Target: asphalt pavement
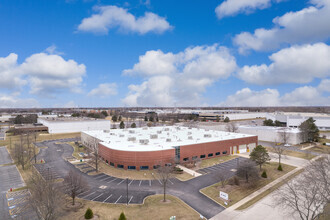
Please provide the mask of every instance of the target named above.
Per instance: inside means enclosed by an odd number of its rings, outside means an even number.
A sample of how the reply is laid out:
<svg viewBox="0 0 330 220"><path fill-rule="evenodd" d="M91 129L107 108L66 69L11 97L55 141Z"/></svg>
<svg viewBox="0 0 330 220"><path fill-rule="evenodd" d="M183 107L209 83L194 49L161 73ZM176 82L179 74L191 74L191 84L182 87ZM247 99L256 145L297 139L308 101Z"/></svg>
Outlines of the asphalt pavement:
<svg viewBox="0 0 330 220"><path fill-rule="evenodd" d="M77 196L83 199L105 203L124 204L141 204L148 195L163 194L163 187L161 182L157 179L151 180L135 180L118 178L102 173L95 175L87 175L94 169L87 164L83 163L75 166L66 160L72 156L73 148L69 145L60 142L73 141L64 139L65 140L47 141L37 144L37 146L45 146L48 148L41 148L37 158L39 162L42 159L46 163L35 165L36 168L44 178L64 178L68 173L70 169L80 173L88 184L90 188ZM167 186L167 193L176 196L182 200L205 217L210 218L217 214L225 209L217 203L200 193L200 189L204 188L220 181L218 175L221 172L227 172L228 178L234 175L239 161L245 160L245 157L238 160L231 160L215 166L200 170L204 175L183 182L175 178L170 179ZM127 194L128 187L128 196Z"/></svg>
<svg viewBox="0 0 330 220"><path fill-rule="evenodd" d="M13 162L8 152L6 147L0 147L0 165L7 164L9 164Z"/></svg>

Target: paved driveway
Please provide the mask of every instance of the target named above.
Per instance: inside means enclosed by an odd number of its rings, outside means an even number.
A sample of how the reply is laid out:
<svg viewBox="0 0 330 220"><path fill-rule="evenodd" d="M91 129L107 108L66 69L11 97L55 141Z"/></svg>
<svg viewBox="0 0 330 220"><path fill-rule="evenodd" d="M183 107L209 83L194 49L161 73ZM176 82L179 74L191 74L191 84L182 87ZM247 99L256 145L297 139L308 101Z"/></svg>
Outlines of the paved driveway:
<svg viewBox="0 0 330 220"><path fill-rule="evenodd" d="M70 169L81 173L84 179L88 182L90 189L78 195L79 198L106 203L120 203L139 204L143 203L144 198L150 195L159 194L163 194L163 187L160 181L156 179L152 180L134 180L117 178L112 176L101 173L96 175L88 175L88 170L94 170L88 168L89 164L80 164L82 170L87 170L84 174L76 167L64 159L73 153L72 147L64 143L62 144L57 141L49 141L37 144L37 146L47 146L47 148L41 148L38 156L38 160L43 159L46 163L35 166L45 178L50 175L56 178L62 178L66 176ZM223 172L227 172L230 176L235 174L235 168L237 168L237 160L233 161L228 161L220 165L216 165L212 167L202 170L206 174L188 181L182 182L176 179L170 179L167 188L167 193L178 197L204 216L210 218L226 209L212 200L200 193L199 190L215 183L219 182L218 173ZM127 186L130 192L127 197ZM240 162L246 158L239 158ZM68 140L61 140L64 142Z"/></svg>

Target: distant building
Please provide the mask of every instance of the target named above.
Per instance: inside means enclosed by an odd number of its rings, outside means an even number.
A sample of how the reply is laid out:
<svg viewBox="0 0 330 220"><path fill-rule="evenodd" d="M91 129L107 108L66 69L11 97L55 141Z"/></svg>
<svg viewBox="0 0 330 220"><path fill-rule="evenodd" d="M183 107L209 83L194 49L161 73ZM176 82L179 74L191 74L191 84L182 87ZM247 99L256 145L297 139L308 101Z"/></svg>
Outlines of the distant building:
<svg viewBox="0 0 330 220"><path fill-rule="evenodd" d="M287 141L286 139L287 144L293 144L291 145L299 144L301 143L300 130L297 128L278 127L266 126L252 126L241 125L238 129L239 132L253 135L257 135L259 141L276 142L283 143L283 133L285 132L287 137Z"/></svg>
<svg viewBox="0 0 330 220"><path fill-rule="evenodd" d="M81 134L82 143L86 146L91 148L93 145L98 144L100 156L109 165L119 168L135 170L154 169L161 165L175 161L187 162L199 159L205 159L246 152L251 150L258 144L258 137L255 135L231 133L226 132L174 126L168 127L149 127L130 129L118 129L94 131L83 131Z"/></svg>
<svg viewBox="0 0 330 220"><path fill-rule="evenodd" d="M110 121L106 120L90 118L58 117L55 118L53 117L49 118L38 118L38 123L40 123L47 127L48 127L48 132L53 134L58 133L71 133L84 131L101 130L109 130L110 128Z"/></svg>

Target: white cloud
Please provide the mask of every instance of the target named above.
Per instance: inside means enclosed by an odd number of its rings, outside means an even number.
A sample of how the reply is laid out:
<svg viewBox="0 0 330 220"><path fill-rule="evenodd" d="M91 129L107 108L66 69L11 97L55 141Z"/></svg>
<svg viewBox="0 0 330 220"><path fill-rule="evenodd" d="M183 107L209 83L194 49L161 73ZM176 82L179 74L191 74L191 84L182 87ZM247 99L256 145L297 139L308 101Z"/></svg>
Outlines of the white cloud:
<svg viewBox="0 0 330 220"><path fill-rule="evenodd" d="M318 87L319 90L327 92L330 92L330 79L323 79Z"/></svg>
<svg viewBox="0 0 330 220"><path fill-rule="evenodd" d="M257 107L262 106L324 106L330 104L330 97L324 97L320 91L316 88L309 86L306 86L297 88L291 92L287 93L282 96L281 97L277 89L267 89L259 91L254 91L248 88L244 88L238 91L234 94L227 97L226 101L220 103L220 106L233 106L231 107L240 106L253 106Z"/></svg>
<svg viewBox="0 0 330 220"><path fill-rule="evenodd" d="M92 89L88 94L88 96L94 96L104 98L110 96L112 96L117 94L117 87L116 83L102 83L104 84L99 84L97 88Z"/></svg>
<svg viewBox="0 0 330 220"><path fill-rule="evenodd" d="M145 34L149 32L162 33L172 28L172 26L168 23L164 17L161 17L156 14L150 12L146 12L143 16L136 18L133 14L129 13L126 9L115 6L97 6L92 9L97 12L90 17L84 18L78 28L79 31L91 32L103 34L108 34L109 29L117 27L122 31L135 32L141 34Z"/></svg>
<svg viewBox="0 0 330 220"><path fill-rule="evenodd" d="M140 85L130 85L129 88L130 91L127 97L123 99L123 103L130 106L141 106L145 105L154 106L173 106L198 105L202 94L208 86L212 85L216 80L228 78L237 68L235 58L229 52L227 48L215 44L211 46L202 46L190 47L183 51L176 54L170 53L165 53L160 50L154 51L148 51L143 55L139 57L139 63L135 64L132 69L123 70L123 74L137 74L147 79Z"/></svg>
<svg viewBox="0 0 330 220"><path fill-rule="evenodd" d="M86 72L86 68L84 64L79 64L73 60L64 60L62 56L43 53L38 53L32 55L25 60L23 64L20 65L19 70L22 74L28 75L28 79L30 84L31 90L29 91L33 94L44 95L51 95L56 92L64 90L69 90L73 92L79 90L79 87Z"/></svg>
<svg viewBox="0 0 330 220"><path fill-rule="evenodd" d="M17 54L12 53L8 56L0 59L0 74L1 78L0 83L1 88L7 88L15 90L19 90L24 85L29 84L30 88L30 93L45 96L52 96L54 93L65 90L69 90L73 92L79 92L82 79L86 72L86 68L84 64L79 64L73 60L66 60L61 56L53 54L41 53L34 54L27 58L25 60L22 64L17 64Z"/></svg>
<svg viewBox="0 0 330 220"><path fill-rule="evenodd" d="M226 0L216 7L215 11L218 18L220 19L227 16L231 16L235 15L239 13L250 13L256 10L257 9L264 9L270 7L271 3L271 0ZM279 0L277 0L278 3Z"/></svg>
<svg viewBox="0 0 330 220"><path fill-rule="evenodd" d="M3 88L12 89L19 88L27 83L26 80L22 79L21 75L17 70L17 58L18 58L17 54L13 53L12 53L5 57L0 57L0 74L1 78L0 83L0 87Z"/></svg>
<svg viewBox="0 0 330 220"><path fill-rule="evenodd" d="M330 0L311 0L310 3L314 5L295 12L289 12L280 17L277 17L272 20L275 25L272 29L259 28L255 30L254 33L243 32L235 36L234 43L239 46L239 51L244 54L250 49L258 51L272 50L278 48L283 44L312 43L324 40L329 39L330 35L330 26L328 22L330 19Z"/></svg>
<svg viewBox="0 0 330 220"><path fill-rule="evenodd" d="M238 73L239 78L249 83L263 85L269 84L292 83L309 83L315 78L325 78L330 76L330 46L323 43L318 43L311 45L293 46L289 48L283 49L271 55L269 58L272 61L270 65L262 64L263 65L244 66Z"/></svg>
<svg viewBox="0 0 330 220"><path fill-rule="evenodd" d="M1 108L33 108L40 107L39 103L34 99L28 98L30 99L21 99L17 97L18 96L14 94L12 95L0 94L0 104Z"/></svg>

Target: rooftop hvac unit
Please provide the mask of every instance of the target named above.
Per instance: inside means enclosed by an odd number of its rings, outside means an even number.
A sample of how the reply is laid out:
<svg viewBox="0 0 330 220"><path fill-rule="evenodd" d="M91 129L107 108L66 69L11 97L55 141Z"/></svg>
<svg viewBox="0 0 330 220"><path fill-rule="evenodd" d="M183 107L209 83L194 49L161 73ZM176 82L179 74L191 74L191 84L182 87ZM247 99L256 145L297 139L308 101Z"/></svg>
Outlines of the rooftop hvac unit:
<svg viewBox="0 0 330 220"><path fill-rule="evenodd" d="M103 130L104 133L109 133L111 131L109 130Z"/></svg>
<svg viewBox="0 0 330 220"><path fill-rule="evenodd" d="M192 133L193 132L188 132L188 135L191 135Z"/></svg>
<svg viewBox="0 0 330 220"><path fill-rule="evenodd" d="M133 130L129 130L129 133L134 134L136 132Z"/></svg>
<svg viewBox="0 0 330 220"><path fill-rule="evenodd" d="M145 130L148 130L148 127L144 127L141 129Z"/></svg>
<svg viewBox="0 0 330 220"><path fill-rule="evenodd" d="M188 136L188 139L191 140L194 138L192 136Z"/></svg>
<svg viewBox="0 0 330 220"><path fill-rule="evenodd" d="M110 135L115 135L115 133L110 133Z"/></svg>
<svg viewBox="0 0 330 220"><path fill-rule="evenodd" d="M120 134L119 137L125 137L125 135L124 134Z"/></svg>
<svg viewBox="0 0 330 220"><path fill-rule="evenodd" d="M210 134L204 134L204 137L207 138L209 138L213 136Z"/></svg>
<svg viewBox="0 0 330 220"><path fill-rule="evenodd" d="M146 145L150 142L149 141L148 139L141 139L139 140L140 144L142 144Z"/></svg>
<svg viewBox="0 0 330 220"><path fill-rule="evenodd" d="M128 137L128 141L136 141L136 137Z"/></svg>
<svg viewBox="0 0 330 220"><path fill-rule="evenodd" d="M166 142L171 142L171 140L172 139L168 138L167 137Z"/></svg>
<svg viewBox="0 0 330 220"><path fill-rule="evenodd" d="M176 127L177 130L181 130L181 128L180 127Z"/></svg>
<svg viewBox="0 0 330 220"><path fill-rule="evenodd" d="M163 132L160 130L156 132L159 134L161 134Z"/></svg>
<svg viewBox="0 0 330 220"><path fill-rule="evenodd" d="M169 131L169 128L165 128L164 131Z"/></svg>
<svg viewBox="0 0 330 220"><path fill-rule="evenodd" d="M157 139L158 137L158 135L156 134L151 134L150 137L152 139Z"/></svg>

